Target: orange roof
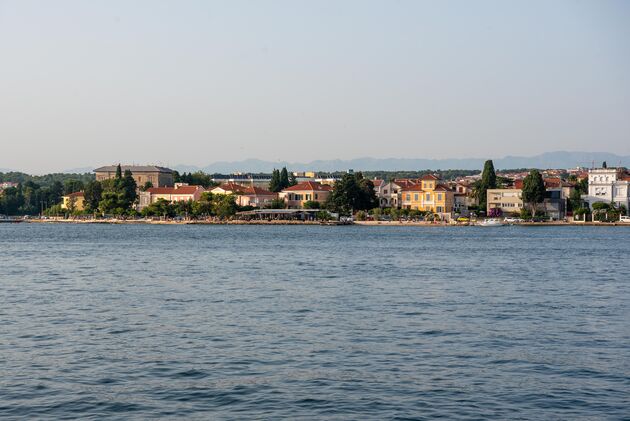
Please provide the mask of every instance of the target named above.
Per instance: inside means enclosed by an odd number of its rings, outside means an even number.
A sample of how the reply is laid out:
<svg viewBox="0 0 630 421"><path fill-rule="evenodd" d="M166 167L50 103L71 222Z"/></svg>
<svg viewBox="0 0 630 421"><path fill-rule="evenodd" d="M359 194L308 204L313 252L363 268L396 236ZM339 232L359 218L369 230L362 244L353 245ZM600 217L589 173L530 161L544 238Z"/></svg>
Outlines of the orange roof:
<svg viewBox="0 0 630 421"><path fill-rule="evenodd" d="M417 183L413 181L408 179L397 179L393 181L395 182L394 183L403 188L415 185Z"/></svg>
<svg viewBox="0 0 630 421"><path fill-rule="evenodd" d="M411 183L402 187L402 191L409 191L420 192L424 192L421 185L419 184Z"/></svg>
<svg viewBox="0 0 630 421"><path fill-rule="evenodd" d="M276 193L270 191L259 187L253 186L252 187L248 187L242 190L242 193L248 195L272 196L276 196Z"/></svg>
<svg viewBox="0 0 630 421"><path fill-rule="evenodd" d="M438 184L434 190L437 191L452 191L451 189L445 186L440 184L439 186Z"/></svg>
<svg viewBox="0 0 630 421"><path fill-rule="evenodd" d="M421 176L421 180L439 180L439 177L436 176L432 174L427 174L422 177Z"/></svg>
<svg viewBox="0 0 630 421"><path fill-rule="evenodd" d="M74 192L67 195L67 196L72 198L73 197L82 197L84 196L84 192L78 191L80 192Z"/></svg>
<svg viewBox="0 0 630 421"><path fill-rule="evenodd" d="M283 189L283 191L332 191L332 186L322 184L317 182L309 181L304 181L306 182L301 182L293 186Z"/></svg>
<svg viewBox="0 0 630 421"><path fill-rule="evenodd" d="M378 187L384 184L385 183L384 180L380 179L374 179L372 180L371 180L374 186L374 187Z"/></svg>
<svg viewBox="0 0 630 421"><path fill-rule="evenodd" d="M233 182L228 182L230 183L225 183L218 186L220 188L226 191L241 192L242 192L247 188L239 184L237 184Z"/></svg>
<svg viewBox="0 0 630 421"><path fill-rule="evenodd" d="M203 186L181 186L177 188L173 187L153 187L146 190L148 192L152 194L193 194L200 190L204 191Z"/></svg>

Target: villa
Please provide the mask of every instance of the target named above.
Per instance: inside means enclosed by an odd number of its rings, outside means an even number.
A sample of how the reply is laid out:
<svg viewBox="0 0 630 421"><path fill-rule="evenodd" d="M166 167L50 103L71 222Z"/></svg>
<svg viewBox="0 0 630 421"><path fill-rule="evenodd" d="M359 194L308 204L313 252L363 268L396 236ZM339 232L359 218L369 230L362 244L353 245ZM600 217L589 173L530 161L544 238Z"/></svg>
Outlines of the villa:
<svg viewBox="0 0 630 421"><path fill-rule="evenodd" d="M286 188L279 193L279 198L284 199L289 209L298 209L304 207L305 202L310 201L318 202L322 204L327 200L333 189L330 185L323 184L313 181L306 181L290 187Z"/></svg>
<svg viewBox="0 0 630 421"><path fill-rule="evenodd" d="M197 201L201 198L201 194L206 191L202 186L192 185L188 185L184 183L176 183L174 187L156 187L150 188L143 192L140 192L138 210L140 210L161 199L171 202L186 201Z"/></svg>

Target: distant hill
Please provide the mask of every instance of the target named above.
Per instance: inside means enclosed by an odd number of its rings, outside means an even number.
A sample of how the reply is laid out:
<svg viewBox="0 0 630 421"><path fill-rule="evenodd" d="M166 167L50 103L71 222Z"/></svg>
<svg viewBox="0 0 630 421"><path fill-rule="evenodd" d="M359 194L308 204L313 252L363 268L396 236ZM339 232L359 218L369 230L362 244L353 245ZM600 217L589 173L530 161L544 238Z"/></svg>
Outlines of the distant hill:
<svg viewBox="0 0 630 421"><path fill-rule="evenodd" d="M258 172L269 172L273 169L285 166L292 171L303 171L307 170L332 172L350 169L366 171L425 170L443 170L448 169L481 170L486 158L450 159L416 159L394 158L360 158L349 160L318 160L310 162L289 162L285 161L275 162L252 159L228 162L216 162L204 167L199 167L187 165L179 165L174 168L181 172L188 172L201 170L207 173ZM573 168L578 166L589 167L593 165L598 166L605 160L609 166L623 166L630 167L630 156L620 156L615 154L602 152L593 153L589 152L573 152L559 151L545 153L531 157L509 156L493 159L495 168L499 169L536 168L544 169L553 168Z"/></svg>

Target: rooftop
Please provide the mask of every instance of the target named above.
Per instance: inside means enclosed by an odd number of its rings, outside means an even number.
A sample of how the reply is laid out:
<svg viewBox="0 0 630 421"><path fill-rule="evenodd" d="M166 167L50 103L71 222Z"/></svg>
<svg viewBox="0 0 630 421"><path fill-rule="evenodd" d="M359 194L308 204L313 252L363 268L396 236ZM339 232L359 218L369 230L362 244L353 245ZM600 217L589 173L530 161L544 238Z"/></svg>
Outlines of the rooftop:
<svg viewBox="0 0 630 421"><path fill-rule="evenodd" d="M171 173L174 171L166 167L154 166L145 166L125 165L121 165L121 169L123 173L127 170L129 170L133 173L142 172L150 172ZM117 168L117 165L111 165L109 166L105 166L94 169L93 172L116 172Z"/></svg>

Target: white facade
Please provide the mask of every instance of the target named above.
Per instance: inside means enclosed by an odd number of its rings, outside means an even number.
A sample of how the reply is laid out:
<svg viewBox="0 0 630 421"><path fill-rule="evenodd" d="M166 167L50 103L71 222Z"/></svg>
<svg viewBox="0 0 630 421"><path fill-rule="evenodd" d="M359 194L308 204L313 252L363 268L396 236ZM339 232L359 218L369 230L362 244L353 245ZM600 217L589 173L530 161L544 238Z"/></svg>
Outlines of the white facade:
<svg viewBox="0 0 630 421"><path fill-rule="evenodd" d="M382 182L378 185L375 184L374 189L379 202L379 207L384 208L388 207L399 208L401 204L401 186L400 186L393 182Z"/></svg>
<svg viewBox="0 0 630 421"><path fill-rule="evenodd" d="M599 202L614 203L618 206L623 205L628 209L630 205L630 181L626 178L622 178L624 174L623 170L615 168L599 168L589 170L588 185L588 195L583 195L582 199L587 202L592 209L593 203Z"/></svg>

